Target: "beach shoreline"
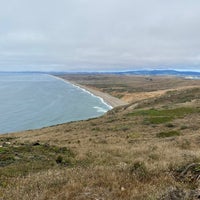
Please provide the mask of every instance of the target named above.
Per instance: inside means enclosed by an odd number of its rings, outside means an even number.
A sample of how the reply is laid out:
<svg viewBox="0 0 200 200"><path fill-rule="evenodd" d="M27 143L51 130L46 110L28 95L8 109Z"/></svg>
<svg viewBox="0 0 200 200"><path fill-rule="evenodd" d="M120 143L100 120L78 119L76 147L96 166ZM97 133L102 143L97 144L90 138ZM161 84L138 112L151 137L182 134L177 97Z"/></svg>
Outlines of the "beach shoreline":
<svg viewBox="0 0 200 200"><path fill-rule="evenodd" d="M85 90L85 91L90 93L99 98L102 99L103 103L107 104L108 105L112 107L110 108L116 108L114 107L122 106L127 104L127 102L125 102L119 99L108 94L91 88L80 84L75 83L77 82L67 80L67 79L57 76L52 76L54 77L64 81L73 85L80 88L81 89Z"/></svg>

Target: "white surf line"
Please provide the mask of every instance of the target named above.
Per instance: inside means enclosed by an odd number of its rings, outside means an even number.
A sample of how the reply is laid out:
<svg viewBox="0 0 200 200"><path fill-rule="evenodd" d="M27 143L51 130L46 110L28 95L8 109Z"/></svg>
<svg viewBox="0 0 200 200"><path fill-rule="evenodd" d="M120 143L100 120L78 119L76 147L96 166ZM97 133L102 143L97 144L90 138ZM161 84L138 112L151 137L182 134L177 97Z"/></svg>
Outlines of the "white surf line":
<svg viewBox="0 0 200 200"><path fill-rule="evenodd" d="M47 74L47 75L56 79L72 85L73 86L87 93L96 98L100 99L100 101L110 109L113 109L113 107L106 102L102 97L95 95L89 91L84 88L83 88L80 86L70 82L64 79L53 75Z"/></svg>

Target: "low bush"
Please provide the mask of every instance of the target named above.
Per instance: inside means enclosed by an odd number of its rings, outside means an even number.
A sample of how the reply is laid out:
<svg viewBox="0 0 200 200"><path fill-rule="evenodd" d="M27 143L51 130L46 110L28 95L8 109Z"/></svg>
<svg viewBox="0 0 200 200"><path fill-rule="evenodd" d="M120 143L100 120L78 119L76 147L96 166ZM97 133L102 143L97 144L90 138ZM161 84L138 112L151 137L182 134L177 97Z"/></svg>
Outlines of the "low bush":
<svg viewBox="0 0 200 200"><path fill-rule="evenodd" d="M171 137L175 136L179 136L180 134L180 132L176 131L170 131L166 132L162 132L158 133L157 134L156 136L160 138Z"/></svg>
<svg viewBox="0 0 200 200"><path fill-rule="evenodd" d="M136 178L140 180L140 181L145 180L148 178L149 178L150 175L144 162L136 161L138 162L132 163L134 164L130 166L129 170L130 174L136 176Z"/></svg>

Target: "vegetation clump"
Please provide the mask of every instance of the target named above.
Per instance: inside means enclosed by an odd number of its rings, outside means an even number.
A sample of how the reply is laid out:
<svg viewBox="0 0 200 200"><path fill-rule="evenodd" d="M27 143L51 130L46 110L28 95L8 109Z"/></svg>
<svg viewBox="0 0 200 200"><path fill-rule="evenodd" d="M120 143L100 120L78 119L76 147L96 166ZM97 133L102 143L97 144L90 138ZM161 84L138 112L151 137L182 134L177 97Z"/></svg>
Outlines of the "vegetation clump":
<svg viewBox="0 0 200 200"><path fill-rule="evenodd" d="M130 167L130 174L135 175L140 181L145 180L148 178L149 178L150 175L144 162L136 161L138 162L136 162L132 165Z"/></svg>
<svg viewBox="0 0 200 200"><path fill-rule="evenodd" d="M171 123L169 123L165 125L167 126L165 127L171 128L175 127L175 125Z"/></svg>
<svg viewBox="0 0 200 200"><path fill-rule="evenodd" d="M200 109L198 109L190 107L179 107L181 108L167 109L159 109L161 110L156 109L140 110L135 111L131 113L128 113L128 116L143 116L144 118L144 124L160 124L169 122L177 118L182 118L187 115L195 113L199 113L200 111Z"/></svg>
<svg viewBox="0 0 200 200"><path fill-rule="evenodd" d="M179 136L180 134L180 132L176 131L170 131L166 132L162 132L158 133L157 134L156 136L160 138L171 137L175 136Z"/></svg>
<svg viewBox="0 0 200 200"><path fill-rule="evenodd" d="M64 147L60 147L47 144L42 144L34 142L35 143L18 143L14 145L12 144L5 146L0 147L0 176L9 176L24 175L30 172L37 172L45 169L49 169L56 166L56 164L67 164L67 166L72 166L75 161L75 154L68 148Z"/></svg>

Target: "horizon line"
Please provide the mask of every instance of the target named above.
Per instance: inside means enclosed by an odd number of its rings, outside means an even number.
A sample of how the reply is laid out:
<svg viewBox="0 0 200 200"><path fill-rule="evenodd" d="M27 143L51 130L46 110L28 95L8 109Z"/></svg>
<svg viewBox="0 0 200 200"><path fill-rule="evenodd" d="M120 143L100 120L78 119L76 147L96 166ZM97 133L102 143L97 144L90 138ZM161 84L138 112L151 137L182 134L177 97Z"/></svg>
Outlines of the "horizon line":
<svg viewBox="0 0 200 200"><path fill-rule="evenodd" d="M57 70L51 70L47 71L43 70L28 70L6 71L0 71L0 73L117 73L140 72L146 72L161 71L165 71L182 72L193 72L200 73L200 70L184 69L144 69L138 70L140 69L133 70L129 69L131 70L107 70L99 71L101 70L93 71L87 71L89 70L83 71L73 71Z"/></svg>

